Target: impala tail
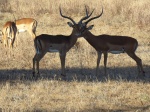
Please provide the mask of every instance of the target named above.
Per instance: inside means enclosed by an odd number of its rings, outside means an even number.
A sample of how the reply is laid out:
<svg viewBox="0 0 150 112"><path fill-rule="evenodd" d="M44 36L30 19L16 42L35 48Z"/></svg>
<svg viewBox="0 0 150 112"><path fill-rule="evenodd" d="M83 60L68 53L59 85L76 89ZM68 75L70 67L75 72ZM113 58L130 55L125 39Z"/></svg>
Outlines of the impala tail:
<svg viewBox="0 0 150 112"><path fill-rule="evenodd" d="M40 40L37 38L35 38L34 43L35 49L37 54L40 54L41 49L42 51L42 46Z"/></svg>
<svg viewBox="0 0 150 112"><path fill-rule="evenodd" d="M9 32L9 39L11 40L9 44L9 46L13 47L14 39L14 35L15 37L14 31L12 26L10 26L9 29L10 29Z"/></svg>
<svg viewBox="0 0 150 112"><path fill-rule="evenodd" d="M15 24L16 23L12 23L12 26L10 28L10 33L11 37L10 35L12 41L11 46L13 47L16 36L17 28Z"/></svg>
<svg viewBox="0 0 150 112"><path fill-rule="evenodd" d="M15 34L16 32L14 28L13 27L12 25L10 28L9 36L10 34L10 39L14 40L13 39L15 38Z"/></svg>

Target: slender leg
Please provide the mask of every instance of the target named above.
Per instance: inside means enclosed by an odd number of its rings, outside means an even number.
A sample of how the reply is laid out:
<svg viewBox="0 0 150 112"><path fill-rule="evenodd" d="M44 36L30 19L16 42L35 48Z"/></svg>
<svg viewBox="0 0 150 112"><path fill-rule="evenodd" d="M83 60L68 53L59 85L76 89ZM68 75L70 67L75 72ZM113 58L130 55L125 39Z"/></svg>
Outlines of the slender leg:
<svg viewBox="0 0 150 112"><path fill-rule="evenodd" d="M8 38L8 54L10 59L12 47L12 39L10 38Z"/></svg>
<svg viewBox="0 0 150 112"><path fill-rule="evenodd" d="M39 66L38 68L39 64L36 64L40 62L39 61L36 57L38 55L34 55L36 56L33 58L33 76L35 79L37 73L39 76Z"/></svg>
<svg viewBox="0 0 150 112"><path fill-rule="evenodd" d="M37 68L37 77L41 76L40 75L39 70L39 61L36 62Z"/></svg>
<svg viewBox="0 0 150 112"><path fill-rule="evenodd" d="M14 36L11 43L12 49L14 47L15 37Z"/></svg>
<svg viewBox="0 0 150 112"><path fill-rule="evenodd" d="M60 53L61 66L61 75L65 77L66 76L65 69L65 63L66 53Z"/></svg>
<svg viewBox="0 0 150 112"><path fill-rule="evenodd" d="M102 52L101 51L99 52L98 50L97 55L98 55L97 59L97 63L96 72L97 77L98 75L99 65L101 58Z"/></svg>
<svg viewBox="0 0 150 112"><path fill-rule="evenodd" d="M32 32L31 33L33 38L37 37L36 36L36 32L37 22L35 21L32 25L31 29L32 27Z"/></svg>
<svg viewBox="0 0 150 112"><path fill-rule="evenodd" d="M107 52L104 52L104 64L105 76L107 72L106 68L107 64L107 60L108 54Z"/></svg>
<svg viewBox="0 0 150 112"><path fill-rule="evenodd" d="M13 28L12 28L11 41L11 46L14 47L14 43L16 38L17 29Z"/></svg>
<svg viewBox="0 0 150 112"><path fill-rule="evenodd" d="M139 75L141 71L142 73L142 78L145 74L143 73L145 73L143 69L142 62L142 60L137 56L136 55L134 52L127 52L127 53L132 59L136 61L138 67L139 73Z"/></svg>
<svg viewBox="0 0 150 112"><path fill-rule="evenodd" d="M36 29L32 29L32 37L35 38L36 36Z"/></svg>
<svg viewBox="0 0 150 112"><path fill-rule="evenodd" d="M40 61L46 53L42 53L44 52L38 54L36 53L33 59L33 77L35 77L35 73L39 75L37 76L41 75L39 73L39 63ZM36 63L36 67L35 65Z"/></svg>
<svg viewBox="0 0 150 112"><path fill-rule="evenodd" d="M19 32L16 32L16 34L15 38L16 42L15 47L19 46L18 45L18 38Z"/></svg>
<svg viewBox="0 0 150 112"><path fill-rule="evenodd" d="M37 58L37 54L36 53L33 59L33 74L32 72L33 76L34 78L35 76L36 70L35 65L37 61L36 56Z"/></svg>
<svg viewBox="0 0 150 112"><path fill-rule="evenodd" d="M33 40L36 36L35 33L32 32L32 34Z"/></svg>
<svg viewBox="0 0 150 112"><path fill-rule="evenodd" d="M7 40L8 42L6 35L7 34L4 34L3 39L4 47L7 47L8 43Z"/></svg>
<svg viewBox="0 0 150 112"><path fill-rule="evenodd" d="M35 32L31 31L28 31L30 35L31 35L33 39L36 37Z"/></svg>

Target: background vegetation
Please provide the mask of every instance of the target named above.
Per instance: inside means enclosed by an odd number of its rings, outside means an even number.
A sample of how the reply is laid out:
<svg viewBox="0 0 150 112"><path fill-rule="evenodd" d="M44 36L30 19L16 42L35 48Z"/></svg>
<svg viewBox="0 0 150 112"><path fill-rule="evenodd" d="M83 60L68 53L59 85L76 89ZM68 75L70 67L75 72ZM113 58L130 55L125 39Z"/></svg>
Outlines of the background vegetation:
<svg viewBox="0 0 150 112"><path fill-rule="evenodd" d="M46 0L0 0L0 29L4 25L6 21L13 21L16 19L30 17L38 20L37 35L44 33L54 35L60 34L69 35L72 30L66 23L68 20L62 18L59 14L59 6L61 6L64 14L72 17L75 21L79 21L85 14L84 5L88 6L89 11L95 10L92 16L99 14L103 6L104 12L102 17L89 23L95 25L91 32L96 35L104 34L117 35L124 35L133 37L138 40L139 44L136 54L142 59L144 68L146 75L145 79L136 80L137 72L137 68L135 62L125 54L109 54L107 68L108 74L104 77L103 60L102 56L100 67L99 76L95 77L96 60L97 56L96 52L83 38L79 38L77 43L68 53L66 59L66 68L67 76L65 80L60 77L60 62L58 53L49 53L41 60L40 65L41 78L37 81L33 81L31 77L32 73L32 59L35 53L33 45L33 40L28 33L23 33L19 34L19 41L20 43L17 47L13 48L13 54L9 57L6 49L0 44L0 98L0 107L1 111L35 111L39 112L54 111L83 111L88 112L95 111L106 112L123 111L136 112L134 111L142 112L146 112L150 111L150 83L149 85L150 77L150 23L150 6L149 8L150 0L94 0L94 1L88 0Z"/></svg>

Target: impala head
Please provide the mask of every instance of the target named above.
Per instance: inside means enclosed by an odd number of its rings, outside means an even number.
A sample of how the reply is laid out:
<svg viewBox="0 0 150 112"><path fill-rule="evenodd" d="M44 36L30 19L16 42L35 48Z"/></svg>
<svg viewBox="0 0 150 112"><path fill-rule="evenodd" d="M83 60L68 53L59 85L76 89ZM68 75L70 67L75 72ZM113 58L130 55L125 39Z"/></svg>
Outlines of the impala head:
<svg viewBox="0 0 150 112"><path fill-rule="evenodd" d="M86 17L82 18L79 22L78 25L71 17L66 16L62 14L61 8L59 8L60 12L60 15L64 18L68 19L72 22L67 22L68 25L73 28L73 32L72 33L78 37L82 34L80 34L81 26L79 23L81 23L81 20L82 22L85 18L86 20Z"/></svg>
<svg viewBox="0 0 150 112"><path fill-rule="evenodd" d="M86 16L81 19L78 24L80 25L80 35L86 34L84 33L90 30L93 30L91 29L95 26L93 25L91 25L87 27L87 25L89 22L102 16L103 12L103 8L102 7L102 12L97 16L93 17L88 20L84 22L82 21L88 19L92 14L94 10L88 15L88 12L86 7L85 5L86 15ZM84 19L83 20L83 18L84 18Z"/></svg>

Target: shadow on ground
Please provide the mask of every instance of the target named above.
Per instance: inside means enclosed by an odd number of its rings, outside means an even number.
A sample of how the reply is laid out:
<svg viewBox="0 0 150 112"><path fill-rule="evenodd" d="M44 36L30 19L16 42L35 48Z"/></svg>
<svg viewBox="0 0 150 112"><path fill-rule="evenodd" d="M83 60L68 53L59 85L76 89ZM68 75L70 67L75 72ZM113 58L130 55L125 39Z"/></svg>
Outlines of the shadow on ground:
<svg viewBox="0 0 150 112"><path fill-rule="evenodd" d="M64 78L65 77L61 77L60 73L61 73L60 69L55 69L51 70L51 69L48 70L44 69L40 69L40 75L41 75L40 79L50 79L48 80L55 79L59 79L61 78L62 80L69 81L75 80L78 81L102 81L113 80L117 80L122 79L120 80L135 81L139 81L150 82L150 66L145 64L144 69L146 73L144 78L137 78L137 73L138 75L137 68L138 67L134 67L118 68L107 68L107 75L104 75L104 69L102 66L99 71L99 75L97 76L95 76L95 69L85 68L66 68L66 75L68 75ZM32 80L32 68L31 70L19 69L15 69L11 70L0 70L0 81L13 80Z"/></svg>
<svg viewBox="0 0 150 112"><path fill-rule="evenodd" d="M84 110L81 112L129 112L127 111L132 112L136 112L134 111L138 112L136 111L143 112L148 112L149 108L150 110L150 105L147 106L139 107L125 106L124 107L128 109L103 109L103 107L101 108L97 108Z"/></svg>
<svg viewBox="0 0 150 112"><path fill-rule="evenodd" d="M137 107L127 106L125 105L124 107L128 109L105 109L104 107L100 107L98 108L94 107L93 109L88 109L77 111L80 112L138 112L136 111L141 112L148 112L150 108L150 105L141 107ZM44 109L46 110L40 109L35 109L34 112L46 112L50 111L48 110ZM58 109L53 111L55 112L56 111L61 111L59 110L64 111L66 111L61 108L56 108ZM27 110L30 111L34 111L32 110Z"/></svg>

